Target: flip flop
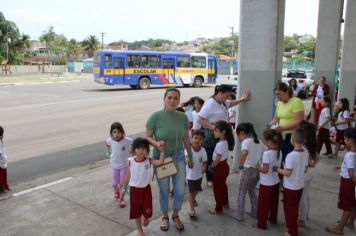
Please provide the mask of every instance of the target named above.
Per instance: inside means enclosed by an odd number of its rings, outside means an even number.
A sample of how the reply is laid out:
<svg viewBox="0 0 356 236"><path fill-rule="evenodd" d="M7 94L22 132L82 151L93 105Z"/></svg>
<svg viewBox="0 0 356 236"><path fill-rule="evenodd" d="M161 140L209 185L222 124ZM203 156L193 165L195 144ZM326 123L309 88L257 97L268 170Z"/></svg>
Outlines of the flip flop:
<svg viewBox="0 0 356 236"><path fill-rule="evenodd" d="M328 232L333 233L339 235L343 235L343 232L342 231L338 231L333 228L327 226L326 228L325 226L325 230Z"/></svg>

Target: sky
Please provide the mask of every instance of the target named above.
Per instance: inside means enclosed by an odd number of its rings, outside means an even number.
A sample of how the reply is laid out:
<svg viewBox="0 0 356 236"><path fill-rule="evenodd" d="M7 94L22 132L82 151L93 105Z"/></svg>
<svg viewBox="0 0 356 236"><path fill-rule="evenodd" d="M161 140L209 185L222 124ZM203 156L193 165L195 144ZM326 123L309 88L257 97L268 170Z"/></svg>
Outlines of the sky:
<svg viewBox="0 0 356 236"><path fill-rule="evenodd" d="M199 37L206 37L211 38L228 36L231 32L231 27L235 27L233 31L238 32L239 22L240 0L121 0L63 0L59 1L37 0L2 0L0 8L6 19L15 22L21 32L30 35L31 39L38 39L44 31L48 30L49 26L53 26L56 34L62 34L68 39L74 38L80 42L90 35L95 35L101 40L100 33L105 32L104 42L108 43L121 40L132 42L152 38L160 38L180 42L187 40L193 40ZM285 35L300 34L309 34L316 35L317 28L318 0L286 0L285 23Z"/></svg>

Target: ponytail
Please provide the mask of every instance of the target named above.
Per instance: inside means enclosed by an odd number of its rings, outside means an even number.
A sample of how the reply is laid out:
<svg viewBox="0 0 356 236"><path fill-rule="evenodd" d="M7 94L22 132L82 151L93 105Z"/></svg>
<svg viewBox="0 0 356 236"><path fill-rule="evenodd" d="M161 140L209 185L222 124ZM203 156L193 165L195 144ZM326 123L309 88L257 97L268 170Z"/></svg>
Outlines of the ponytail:
<svg viewBox="0 0 356 236"><path fill-rule="evenodd" d="M225 133L225 138L228 144L228 150L232 151L234 149L235 141L232 129L230 125L226 122L222 120L220 120L215 123L215 128L222 132L224 131Z"/></svg>

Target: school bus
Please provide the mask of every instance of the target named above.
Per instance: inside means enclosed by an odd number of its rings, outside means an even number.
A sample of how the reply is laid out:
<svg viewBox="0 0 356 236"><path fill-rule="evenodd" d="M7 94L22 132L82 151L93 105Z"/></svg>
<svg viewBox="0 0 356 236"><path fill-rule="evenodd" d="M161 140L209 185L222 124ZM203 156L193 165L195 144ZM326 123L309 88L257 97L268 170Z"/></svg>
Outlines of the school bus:
<svg viewBox="0 0 356 236"><path fill-rule="evenodd" d="M152 85L173 86L181 85L199 87L206 83L215 83L217 76L217 65L216 56L211 54L201 53L168 52L148 51L132 51L110 50L100 50L95 52L94 57L94 81L101 84L110 85L128 85L132 88L147 89Z"/></svg>

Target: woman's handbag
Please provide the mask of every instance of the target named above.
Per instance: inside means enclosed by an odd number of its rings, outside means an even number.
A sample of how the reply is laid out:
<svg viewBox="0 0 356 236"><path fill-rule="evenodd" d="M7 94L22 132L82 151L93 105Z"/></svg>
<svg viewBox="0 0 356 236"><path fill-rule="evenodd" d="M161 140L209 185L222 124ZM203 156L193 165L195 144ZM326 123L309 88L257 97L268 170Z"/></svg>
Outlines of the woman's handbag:
<svg viewBox="0 0 356 236"><path fill-rule="evenodd" d="M167 177L175 175L178 171L178 170L177 166L175 162L175 158L174 156L172 157L167 157L164 159L164 163L156 167L156 175L158 179L162 179ZM176 139L175 154L177 153L178 137L178 116L177 118L177 124L176 135Z"/></svg>
<svg viewBox="0 0 356 236"><path fill-rule="evenodd" d="M175 175L178 171L175 161L170 157L166 157L164 160L164 164L162 164L156 167L156 175L158 179L162 179L167 177Z"/></svg>

